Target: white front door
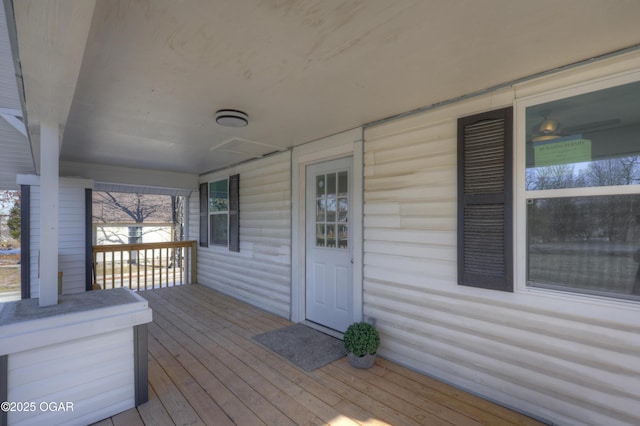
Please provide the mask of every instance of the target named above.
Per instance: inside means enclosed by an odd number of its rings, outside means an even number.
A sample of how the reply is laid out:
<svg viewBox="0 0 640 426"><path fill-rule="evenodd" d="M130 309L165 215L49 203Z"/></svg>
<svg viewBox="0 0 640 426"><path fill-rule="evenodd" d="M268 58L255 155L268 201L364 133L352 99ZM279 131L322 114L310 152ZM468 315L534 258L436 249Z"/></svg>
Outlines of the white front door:
<svg viewBox="0 0 640 426"><path fill-rule="evenodd" d="M353 320L353 244L350 226L352 222L350 205L352 201L352 157L307 166L306 177L306 319L338 331L343 332Z"/></svg>

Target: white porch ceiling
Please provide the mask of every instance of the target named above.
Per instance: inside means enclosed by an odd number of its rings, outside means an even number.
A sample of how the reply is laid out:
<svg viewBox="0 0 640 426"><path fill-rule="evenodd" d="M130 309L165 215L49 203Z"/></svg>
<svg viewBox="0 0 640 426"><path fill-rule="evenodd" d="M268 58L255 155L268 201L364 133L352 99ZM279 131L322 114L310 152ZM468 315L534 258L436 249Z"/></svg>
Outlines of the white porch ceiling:
<svg viewBox="0 0 640 426"><path fill-rule="evenodd" d="M633 0L547 0L525 1L501 0L327 0L323 1L249 0L142 0L13 0L31 141L37 153L38 122L56 120L64 130L61 147L61 161L103 164L197 174L221 168L402 113L566 65L640 44L640 2ZM223 128L214 122L215 111L225 108L238 109L248 113L250 124L243 128Z"/></svg>

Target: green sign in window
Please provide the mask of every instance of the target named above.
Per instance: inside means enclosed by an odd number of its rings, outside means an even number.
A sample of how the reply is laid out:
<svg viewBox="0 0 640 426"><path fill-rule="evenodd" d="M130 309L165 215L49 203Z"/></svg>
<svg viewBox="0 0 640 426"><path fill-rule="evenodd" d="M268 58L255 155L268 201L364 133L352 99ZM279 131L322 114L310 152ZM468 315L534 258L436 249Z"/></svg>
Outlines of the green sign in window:
<svg viewBox="0 0 640 426"><path fill-rule="evenodd" d="M581 136L570 136L567 137L543 141L534 143L535 167L551 166L554 165L579 163L591 161L591 140L582 138Z"/></svg>

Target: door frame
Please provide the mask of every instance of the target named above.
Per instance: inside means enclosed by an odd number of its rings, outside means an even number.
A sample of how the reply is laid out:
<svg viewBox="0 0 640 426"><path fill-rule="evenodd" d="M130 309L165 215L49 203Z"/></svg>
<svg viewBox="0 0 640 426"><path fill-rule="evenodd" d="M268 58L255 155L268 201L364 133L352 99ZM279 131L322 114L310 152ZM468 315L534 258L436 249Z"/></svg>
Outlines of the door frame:
<svg viewBox="0 0 640 426"><path fill-rule="evenodd" d="M352 205L351 206L353 223L349 226L352 233L353 261L353 322L361 321L363 317L363 297L362 293L363 261L363 128L357 128L293 148L291 160L292 180L292 232L291 321L296 322L306 321L306 244L305 237L306 215L306 166L345 157L352 157L353 165L352 173L353 185Z"/></svg>

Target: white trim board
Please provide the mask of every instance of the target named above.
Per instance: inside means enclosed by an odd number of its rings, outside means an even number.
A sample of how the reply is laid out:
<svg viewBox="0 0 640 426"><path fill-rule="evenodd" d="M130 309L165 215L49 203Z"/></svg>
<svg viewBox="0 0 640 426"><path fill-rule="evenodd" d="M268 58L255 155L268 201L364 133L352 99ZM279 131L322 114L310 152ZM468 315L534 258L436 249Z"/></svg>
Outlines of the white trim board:
<svg viewBox="0 0 640 426"><path fill-rule="evenodd" d="M293 148L291 160L292 218L291 300L291 319L294 323L306 320L305 303L305 209L306 167L311 164L343 157L353 157L353 195L352 210L354 222L351 228L353 233L353 255L354 259L353 276L353 311L354 321L362 320L363 313L362 278L363 256L363 139L362 128L358 128Z"/></svg>

